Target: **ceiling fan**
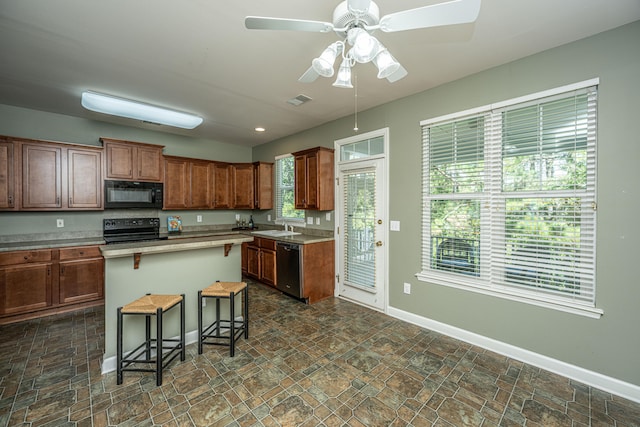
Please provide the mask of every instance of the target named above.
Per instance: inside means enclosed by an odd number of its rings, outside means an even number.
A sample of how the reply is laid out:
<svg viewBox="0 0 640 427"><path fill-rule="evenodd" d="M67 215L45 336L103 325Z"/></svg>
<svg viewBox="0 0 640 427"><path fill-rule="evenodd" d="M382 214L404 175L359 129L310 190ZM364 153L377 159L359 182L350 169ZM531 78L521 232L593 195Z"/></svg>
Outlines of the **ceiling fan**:
<svg viewBox="0 0 640 427"><path fill-rule="evenodd" d="M378 78L385 78L392 83L406 76L407 71L376 38L371 35L376 29L385 32L392 32L423 28L469 23L475 21L479 13L481 0L455 0L416 8L380 16L377 4L371 0L344 0L333 10L333 23L320 21L252 16L246 16L245 21L246 29L303 31L325 33L333 31L342 39L327 47L318 58L313 59L311 67L299 78L300 82L309 83L315 81L319 76L330 77L334 74L334 64L338 55L343 57L334 86L351 88L351 68L357 63L373 62L378 69Z"/></svg>

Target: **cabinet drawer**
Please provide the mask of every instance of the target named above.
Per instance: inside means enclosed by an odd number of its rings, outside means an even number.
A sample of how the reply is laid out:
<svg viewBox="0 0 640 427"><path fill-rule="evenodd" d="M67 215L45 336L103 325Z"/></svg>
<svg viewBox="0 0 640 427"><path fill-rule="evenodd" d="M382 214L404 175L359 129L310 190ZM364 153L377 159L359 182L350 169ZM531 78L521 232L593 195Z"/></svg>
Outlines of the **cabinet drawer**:
<svg viewBox="0 0 640 427"><path fill-rule="evenodd" d="M51 250L45 250L21 251L8 252L6 253L0 253L0 266L9 265L13 265L30 263L39 262L47 262L52 260L52 255Z"/></svg>
<svg viewBox="0 0 640 427"><path fill-rule="evenodd" d="M266 249L275 250L276 248L276 241L271 239L267 239L261 238L259 240L259 247L262 248Z"/></svg>
<svg viewBox="0 0 640 427"><path fill-rule="evenodd" d="M88 246L84 247L79 247L65 248L59 249L59 253L60 261L72 259L92 258L101 257L102 255L100 250L98 246Z"/></svg>

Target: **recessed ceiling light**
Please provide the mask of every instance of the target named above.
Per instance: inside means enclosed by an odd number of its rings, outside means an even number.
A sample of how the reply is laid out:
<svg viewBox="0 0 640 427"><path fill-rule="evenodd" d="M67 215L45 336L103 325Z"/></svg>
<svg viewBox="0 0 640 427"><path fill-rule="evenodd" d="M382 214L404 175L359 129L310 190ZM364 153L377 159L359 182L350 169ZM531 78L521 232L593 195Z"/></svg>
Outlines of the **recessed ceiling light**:
<svg viewBox="0 0 640 427"><path fill-rule="evenodd" d="M265 132L266 130L265 128L261 127L256 127L255 130L257 132Z"/></svg>
<svg viewBox="0 0 640 427"><path fill-rule="evenodd" d="M82 95L81 103L84 108L97 112L112 115L159 124L188 129L192 129L198 126L203 122L203 118L195 115L126 99L88 91L84 91Z"/></svg>

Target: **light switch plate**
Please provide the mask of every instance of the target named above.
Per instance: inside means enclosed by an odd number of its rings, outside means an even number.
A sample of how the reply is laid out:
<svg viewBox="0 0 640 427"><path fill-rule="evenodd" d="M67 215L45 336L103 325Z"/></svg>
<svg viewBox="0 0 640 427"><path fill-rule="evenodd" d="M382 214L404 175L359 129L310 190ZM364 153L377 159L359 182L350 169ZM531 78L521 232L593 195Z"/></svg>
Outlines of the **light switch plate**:
<svg viewBox="0 0 640 427"><path fill-rule="evenodd" d="M64 219L57 219L56 222L57 227L60 228L64 227Z"/></svg>
<svg viewBox="0 0 640 427"><path fill-rule="evenodd" d="M316 222L316 225L320 225L320 217L316 217L315 220L316 220L315 224Z"/></svg>
<svg viewBox="0 0 640 427"><path fill-rule="evenodd" d="M400 221L396 221L392 220L391 222L390 220L390 230L393 231L400 231Z"/></svg>
<svg viewBox="0 0 640 427"><path fill-rule="evenodd" d="M202 221L202 215L197 215L196 218L196 222L201 223Z"/></svg>
<svg viewBox="0 0 640 427"><path fill-rule="evenodd" d="M313 225L313 217L307 217L307 224Z"/></svg>
<svg viewBox="0 0 640 427"><path fill-rule="evenodd" d="M271 214L268 214L267 217L267 221L269 221L270 223L271 219Z"/></svg>
<svg viewBox="0 0 640 427"><path fill-rule="evenodd" d="M326 222L327 221L331 221L331 212L327 212L325 215Z"/></svg>

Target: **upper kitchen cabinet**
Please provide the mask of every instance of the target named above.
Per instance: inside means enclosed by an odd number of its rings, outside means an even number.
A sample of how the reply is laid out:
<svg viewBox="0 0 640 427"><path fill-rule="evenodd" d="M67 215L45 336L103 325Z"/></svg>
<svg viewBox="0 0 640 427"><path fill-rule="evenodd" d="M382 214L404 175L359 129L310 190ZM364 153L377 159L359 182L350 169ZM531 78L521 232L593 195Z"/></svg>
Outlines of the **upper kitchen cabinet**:
<svg viewBox="0 0 640 427"><path fill-rule="evenodd" d="M333 183L334 175L334 150L323 147L317 147L315 148L293 153L295 160L295 205L296 209L320 210L334 210L334 187Z"/></svg>
<svg viewBox="0 0 640 427"><path fill-rule="evenodd" d="M254 195L254 209L273 209L273 163L259 162L253 163Z"/></svg>
<svg viewBox="0 0 640 427"><path fill-rule="evenodd" d="M212 207L215 209L229 209L233 207L232 187L233 179L233 165L231 164L216 162L212 162L211 171L213 191L213 200Z"/></svg>
<svg viewBox="0 0 640 427"><path fill-rule="evenodd" d="M164 163L162 154L163 146L105 138L99 139L103 144L106 155L105 157L106 163L105 171L107 179L141 181L158 182L162 182L163 178L163 167Z"/></svg>
<svg viewBox="0 0 640 427"><path fill-rule="evenodd" d="M252 164L248 163L246 164L236 164L232 165L232 172L233 176L232 183L233 187L232 196L233 198L231 207L235 209L253 209L254 205L254 168Z"/></svg>
<svg viewBox="0 0 640 427"><path fill-rule="evenodd" d="M102 189L102 149L95 147L29 141L20 142L21 152L21 191L20 210L98 210L103 208Z"/></svg>
<svg viewBox="0 0 640 427"><path fill-rule="evenodd" d="M0 210L13 210L17 207L15 195L16 188L15 185L15 174L14 169L15 167L14 146L13 142L2 139L0 139Z"/></svg>
<svg viewBox="0 0 640 427"><path fill-rule="evenodd" d="M210 170L212 162L203 160L193 159L171 156L165 156L164 209L208 209L211 207L213 190L211 181L212 175Z"/></svg>

